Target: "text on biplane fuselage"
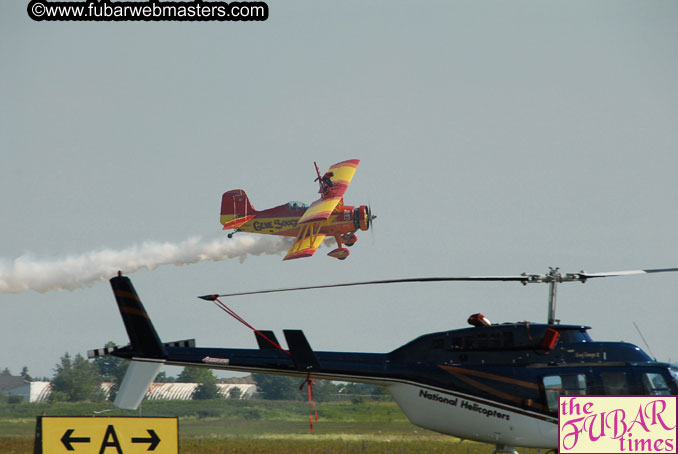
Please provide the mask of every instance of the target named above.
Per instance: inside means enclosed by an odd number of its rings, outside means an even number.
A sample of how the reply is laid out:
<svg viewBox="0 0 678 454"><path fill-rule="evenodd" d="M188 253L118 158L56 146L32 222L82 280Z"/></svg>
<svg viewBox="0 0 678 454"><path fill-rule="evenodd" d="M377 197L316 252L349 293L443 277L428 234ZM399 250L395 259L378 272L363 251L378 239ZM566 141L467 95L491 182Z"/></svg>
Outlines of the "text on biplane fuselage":
<svg viewBox="0 0 678 454"><path fill-rule="evenodd" d="M297 223L297 219L290 219L286 220L282 219L277 219L269 221L253 221L253 229L256 231L260 231L268 229L279 230L283 229L296 227Z"/></svg>

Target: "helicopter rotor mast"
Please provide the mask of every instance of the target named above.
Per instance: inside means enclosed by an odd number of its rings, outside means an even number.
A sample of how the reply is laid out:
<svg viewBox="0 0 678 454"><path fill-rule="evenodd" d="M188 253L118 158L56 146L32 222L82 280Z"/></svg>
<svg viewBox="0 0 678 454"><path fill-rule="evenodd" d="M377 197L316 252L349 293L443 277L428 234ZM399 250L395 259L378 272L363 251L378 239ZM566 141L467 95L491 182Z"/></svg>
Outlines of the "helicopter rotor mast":
<svg viewBox="0 0 678 454"><path fill-rule="evenodd" d="M549 283L549 293L548 312L547 323L552 324L556 323L555 316L555 312L557 289L557 284L559 281L553 278ZM549 275L559 275L558 268L555 269L551 268Z"/></svg>
<svg viewBox="0 0 678 454"><path fill-rule="evenodd" d="M549 267L549 271L547 274L533 275L522 274L526 278L523 282L524 285L531 283L546 283L549 285L548 298L548 307L547 324L555 324L560 322L555 318L557 291L557 284L564 282L578 281L585 282L587 278L584 276L585 272L561 274L558 267Z"/></svg>
<svg viewBox="0 0 678 454"><path fill-rule="evenodd" d="M547 324L555 324L560 322L555 317L557 289L557 284L565 282L571 282L576 281L584 283L589 279L607 277L625 276L641 274L648 274L666 272L678 272L678 268L663 268L655 269L633 270L593 273L588 273L583 270L577 273L568 273L562 274L557 267L549 267L550 271L546 274L538 275L531 275L521 274L527 278L523 282L524 285L531 283L549 283L548 307Z"/></svg>
<svg viewBox="0 0 678 454"><path fill-rule="evenodd" d="M549 267L549 271L547 274L535 275L527 275L523 272L527 279L522 283L525 285L529 283L546 283L549 285L548 298L548 305L547 324L556 324L560 322L555 317L557 293L557 284L564 282L579 281L585 283L587 278L583 270L579 273L573 273L561 274L558 267Z"/></svg>

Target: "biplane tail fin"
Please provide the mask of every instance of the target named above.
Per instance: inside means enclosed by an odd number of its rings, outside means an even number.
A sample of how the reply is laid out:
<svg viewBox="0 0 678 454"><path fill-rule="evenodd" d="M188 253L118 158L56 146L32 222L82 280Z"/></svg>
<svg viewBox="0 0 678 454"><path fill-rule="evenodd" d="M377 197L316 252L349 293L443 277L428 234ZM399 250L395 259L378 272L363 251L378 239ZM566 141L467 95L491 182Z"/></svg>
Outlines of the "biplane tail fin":
<svg viewBox="0 0 678 454"><path fill-rule="evenodd" d="M251 219L256 215L256 211L250 202L244 190L236 189L224 193L222 197L220 222L224 227L224 229L234 229L239 227Z"/></svg>

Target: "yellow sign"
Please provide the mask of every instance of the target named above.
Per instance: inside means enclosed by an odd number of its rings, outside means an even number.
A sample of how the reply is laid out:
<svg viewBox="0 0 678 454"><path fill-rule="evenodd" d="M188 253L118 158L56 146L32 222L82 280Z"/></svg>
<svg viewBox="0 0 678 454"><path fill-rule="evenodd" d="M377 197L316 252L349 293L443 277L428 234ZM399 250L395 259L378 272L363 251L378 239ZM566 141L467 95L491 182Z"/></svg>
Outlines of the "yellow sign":
<svg viewBox="0 0 678 454"><path fill-rule="evenodd" d="M174 417L165 418L161 417L45 417L38 417L36 431L36 448L40 446L40 454L178 454L178 419Z"/></svg>

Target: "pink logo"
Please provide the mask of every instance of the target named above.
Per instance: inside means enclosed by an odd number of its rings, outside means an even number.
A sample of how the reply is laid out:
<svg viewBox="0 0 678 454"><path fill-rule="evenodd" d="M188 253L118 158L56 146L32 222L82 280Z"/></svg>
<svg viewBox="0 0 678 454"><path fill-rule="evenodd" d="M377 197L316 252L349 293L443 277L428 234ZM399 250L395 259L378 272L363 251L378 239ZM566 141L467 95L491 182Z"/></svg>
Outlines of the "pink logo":
<svg viewBox="0 0 678 454"><path fill-rule="evenodd" d="M559 396L559 453L677 453L677 396L578 396Z"/></svg>

